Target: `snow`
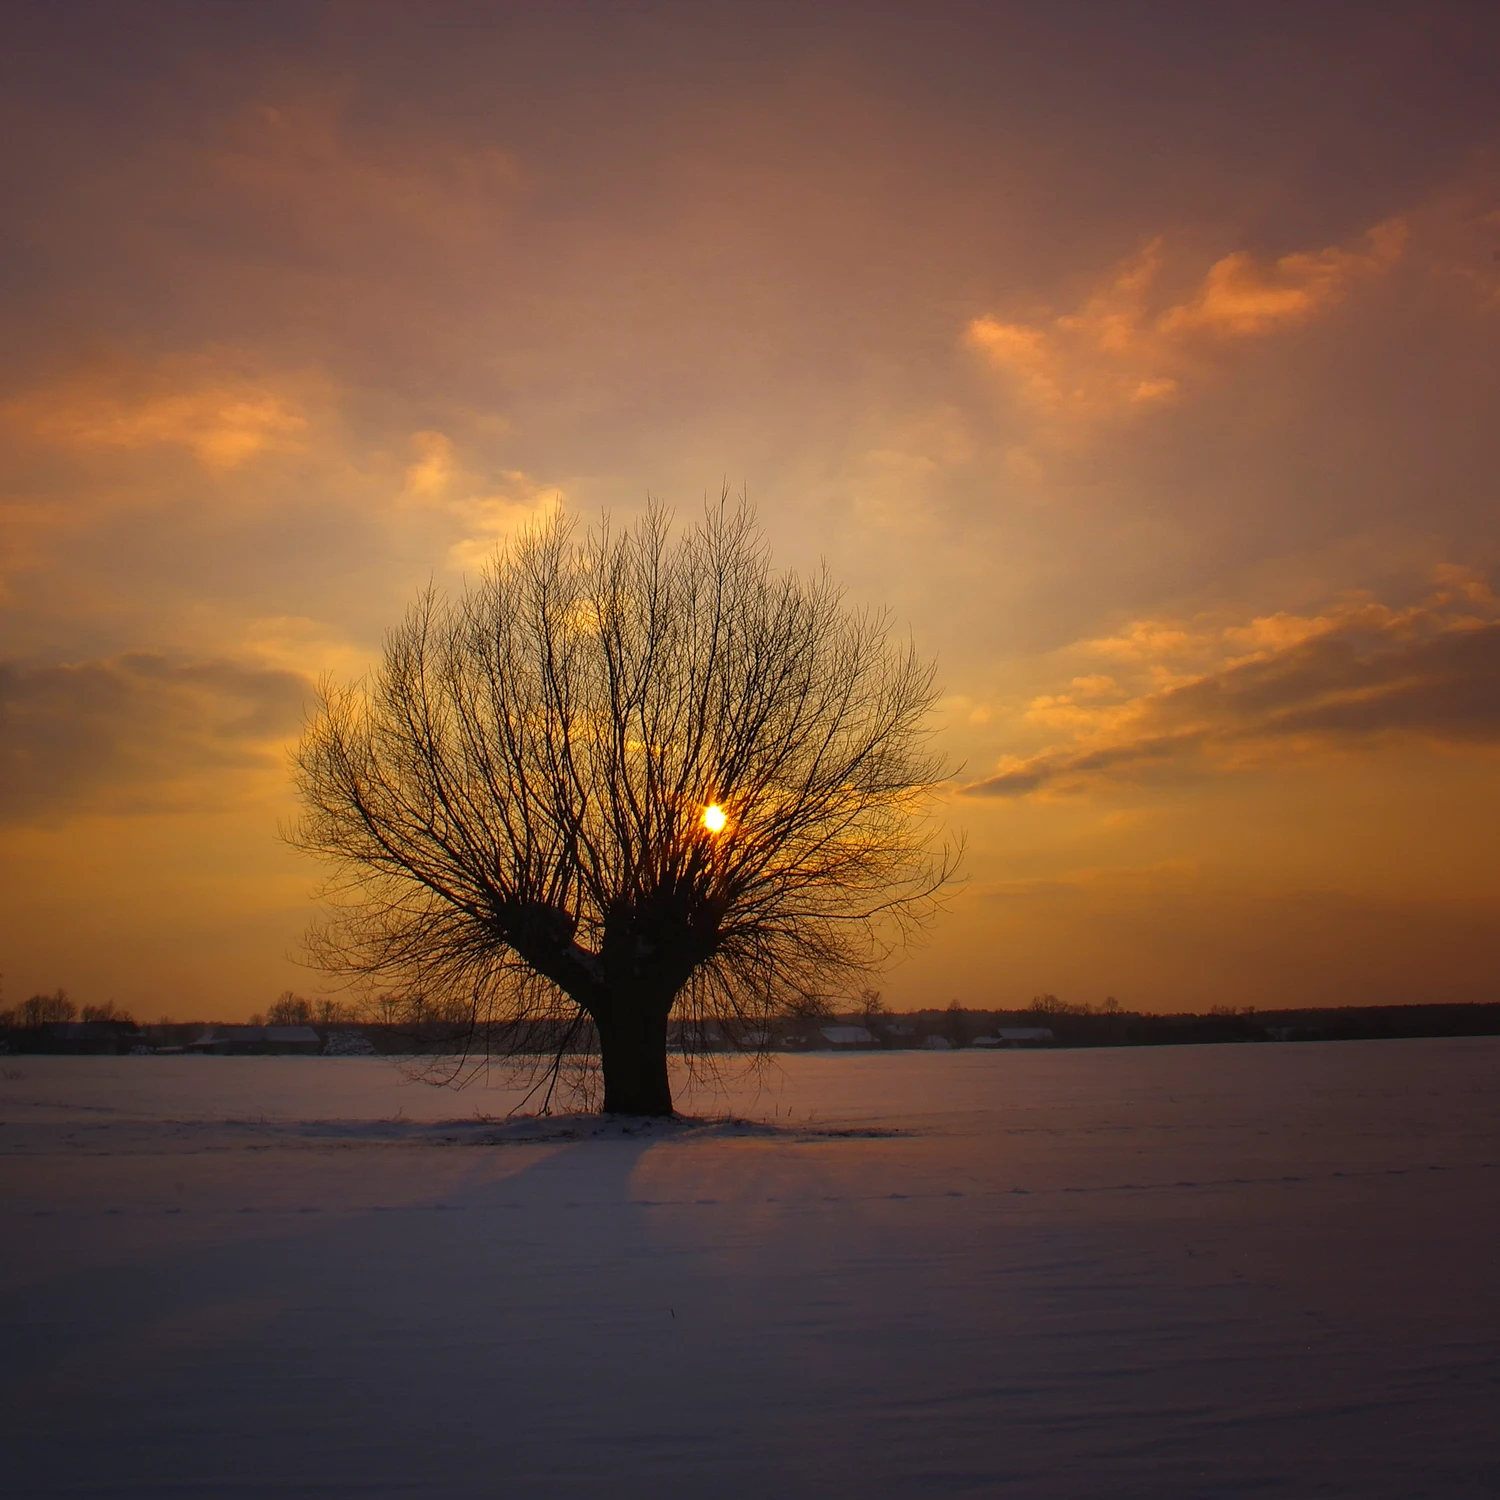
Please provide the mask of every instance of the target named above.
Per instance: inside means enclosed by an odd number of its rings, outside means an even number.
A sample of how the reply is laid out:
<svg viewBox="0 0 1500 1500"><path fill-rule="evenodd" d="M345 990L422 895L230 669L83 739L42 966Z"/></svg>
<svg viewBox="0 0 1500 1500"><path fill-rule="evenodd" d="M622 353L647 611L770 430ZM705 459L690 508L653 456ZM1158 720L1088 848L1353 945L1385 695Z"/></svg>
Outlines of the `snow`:
<svg viewBox="0 0 1500 1500"><path fill-rule="evenodd" d="M494 1077L458 1094L411 1083L380 1058L0 1057L0 1469L6 1495L813 1497L1488 1497L1500 1492L1500 1290L1500 1040L1069 1051L811 1054L685 1097L697 1120L651 1126L575 1117L506 1121L518 1096Z"/></svg>
<svg viewBox="0 0 1500 1500"><path fill-rule="evenodd" d="M851 1025L834 1025L820 1028L821 1037L832 1046L861 1047L873 1046L876 1038L866 1027Z"/></svg>

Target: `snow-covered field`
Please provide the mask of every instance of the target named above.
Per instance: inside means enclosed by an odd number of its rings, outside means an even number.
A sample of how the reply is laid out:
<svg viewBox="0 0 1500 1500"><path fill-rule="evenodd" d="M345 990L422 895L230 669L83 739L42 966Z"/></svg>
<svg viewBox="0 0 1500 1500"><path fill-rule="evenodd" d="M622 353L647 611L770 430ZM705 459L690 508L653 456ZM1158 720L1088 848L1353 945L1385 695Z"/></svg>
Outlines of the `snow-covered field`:
<svg viewBox="0 0 1500 1500"><path fill-rule="evenodd" d="M376 1059L0 1058L0 1491L9 1496L853 1497L1495 1497L1500 1481L1500 1041L1474 1040L1034 1053L784 1057L772 1077L682 1101L711 1122L630 1132L577 1119L508 1125L503 1089L430 1090Z"/></svg>

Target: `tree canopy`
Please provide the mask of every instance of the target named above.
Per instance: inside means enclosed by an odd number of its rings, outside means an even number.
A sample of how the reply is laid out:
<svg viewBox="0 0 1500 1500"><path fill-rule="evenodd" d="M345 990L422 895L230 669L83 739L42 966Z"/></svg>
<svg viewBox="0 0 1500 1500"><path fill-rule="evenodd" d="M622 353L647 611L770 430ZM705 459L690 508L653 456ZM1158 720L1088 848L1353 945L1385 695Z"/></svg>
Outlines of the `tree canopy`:
<svg viewBox="0 0 1500 1500"><path fill-rule="evenodd" d="M676 538L658 506L624 531L604 521L585 532L559 515L506 546L477 583L452 598L429 588L388 637L380 666L353 685L327 684L295 758L303 811L290 840L331 863L325 920L313 935L313 954L329 970L402 995L410 1012L457 1018L484 1044L565 1053L598 1039L607 1111L671 1113L666 1057L669 1016L749 1036L784 1007L855 983L928 919L956 860L928 817L927 796L946 773L928 743L934 672L882 613L852 608L827 573L777 572L749 507L721 502Z"/></svg>

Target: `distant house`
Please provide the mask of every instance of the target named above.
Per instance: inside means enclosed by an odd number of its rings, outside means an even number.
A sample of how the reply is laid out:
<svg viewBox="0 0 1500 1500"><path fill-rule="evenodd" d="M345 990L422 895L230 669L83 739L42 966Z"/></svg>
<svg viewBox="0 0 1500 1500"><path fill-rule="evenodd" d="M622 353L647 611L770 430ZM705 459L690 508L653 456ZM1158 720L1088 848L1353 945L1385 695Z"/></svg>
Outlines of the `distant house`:
<svg viewBox="0 0 1500 1500"><path fill-rule="evenodd" d="M828 1046L836 1050L845 1050L873 1047L876 1043L876 1038L866 1027L854 1025L834 1025L820 1028L820 1034Z"/></svg>
<svg viewBox="0 0 1500 1500"><path fill-rule="evenodd" d="M926 1037L921 1044L921 1050L938 1051L953 1050L953 1043L946 1037L937 1034L933 1034Z"/></svg>
<svg viewBox="0 0 1500 1500"><path fill-rule="evenodd" d="M266 1026L228 1025L216 1027L210 1034L191 1044L188 1050L217 1055L317 1055L323 1045L318 1034L311 1026Z"/></svg>
<svg viewBox="0 0 1500 1500"><path fill-rule="evenodd" d="M1000 1028L996 1044L1009 1047L1047 1046L1055 1044L1056 1037L1050 1027L1017 1027L1015 1028Z"/></svg>
<svg viewBox="0 0 1500 1500"><path fill-rule="evenodd" d="M144 1041L143 1033L132 1022L110 1021L48 1023L37 1029L36 1050L53 1053L73 1054L118 1055L127 1054Z"/></svg>

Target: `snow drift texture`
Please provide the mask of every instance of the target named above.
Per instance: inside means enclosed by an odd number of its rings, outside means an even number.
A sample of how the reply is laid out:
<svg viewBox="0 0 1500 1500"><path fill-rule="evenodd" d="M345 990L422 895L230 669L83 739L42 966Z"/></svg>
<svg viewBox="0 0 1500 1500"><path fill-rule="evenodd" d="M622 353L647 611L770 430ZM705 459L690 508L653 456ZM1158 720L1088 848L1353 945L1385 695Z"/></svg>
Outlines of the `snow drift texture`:
<svg viewBox="0 0 1500 1500"><path fill-rule="evenodd" d="M0 1072L0 1356L8 1496L764 1496L915 1497L1490 1496L1500 1492L1500 1307L1492 1261L1500 1233L1500 1042L1486 1040L1043 1053L790 1057L764 1082L686 1100L702 1116L738 1115L740 1122L618 1128L579 1118L506 1124L503 1089L444 1092L407 1084L387 1063L368 1059L4 1059Z"/></svg>

